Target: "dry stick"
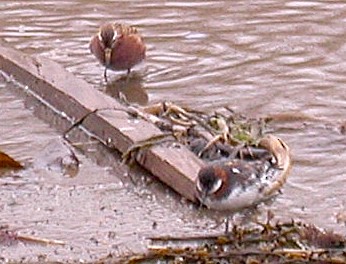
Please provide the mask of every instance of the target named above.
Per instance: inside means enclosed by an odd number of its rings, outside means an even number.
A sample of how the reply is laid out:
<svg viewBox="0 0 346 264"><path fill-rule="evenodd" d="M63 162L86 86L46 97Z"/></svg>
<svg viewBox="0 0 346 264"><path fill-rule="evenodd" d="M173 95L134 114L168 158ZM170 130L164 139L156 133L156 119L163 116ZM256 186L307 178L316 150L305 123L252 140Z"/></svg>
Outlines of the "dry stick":
<svg viewBox="0 0 346 264"><path fill-rule="evenodd" d="M171 133L165 133L160 135L154 136L150 138L142 140L133 144L124 152L122 156L123 160L125 163L131 160L132 160L132 156L135 152L136 153L142 149L151 147L151 146L167 142L171 142L176 140L172 135Z"/></svg>
<svg viewBox="0 0 346 264"><path fill-rule="evenodd" d="M161 242L173 242L180 243L199 242L203 243L206 242L211 243L215 243L219 245L234 245L234 243L238 243L239 242L243 245L254 244L258 244L264 242L271 242L275 241L279 237L274 237L270 239L266 239L259 236L260 235L247 238L242 238L240 242L239 239L234 237L230 237L223 235L216 235L206 236L200 235L202 236L188 236L180 238L167 236L149 238L152 242L156 243ZM155 247L155 245L152 246Z"/></svg>
<svg viewBox="0 0 346 264"><path fill-rule="evenodd" d="M186 127L191 127L196 125L190 121L194 121L212 135L214 136L218 134L218 132L205 122L207 121L193 113L188 111L183 108L171 103L163 103L162 108L163 112L162 116L167 118L173 123ZM136 108L130 109L135 112L137 116L139 116L146 120L151 122L160 127L160 125L165 124L160 117L151 113L150 111L142 111ZM170 114L176 114L180 117L178 119ZM171 125L171 130L173 130L173 125Z"/></svg>
<svg viewBox="0 0 346 264"><path fill-rule="evenodd" d="M130 114L134 116L139 117L155 125L161 129L170 130L168 129L173 130L173 126L171 125L169 125L160 118L157 116L150 113L148 113L139 109L135 107L129 107L128 112Z"/></svg>
<svg viewBox="0 0 346 264"><path fill-rule="evenodd" d="M206 144L202 150L197 153L197 156L200 157L202 156L204 152L208 150L211 146L215 145L215 144L223 139L223 135L219 134L221 135L214 136L213 139L212 139Z"/></svg>
<svg viewBox="0 0 346 264"><path fill-rule="evenodd" d="M205 120L195 115L189 114L188 117L189 117L193 120L195 121L203 128L212 135L214 136L219 134L220 133L207 123L205 122L208 120Z"/></svg>
<svg viewBox="0 0 346 264"><path fill-rule="evenodd" d="M205 129L214 136L216 132L217 133L210 125L206 124L205 119L201 118L194 114L190 112L189 112L183 108L171 103L166 106L167 109L165 113L163 114L168 115L172 112L173 113L178 113L185 116L189 119L196 121L199 125Z"/></svg>
<svg viewBox="0 0 346 264"><path fill-rule="evenodd" d="M18 235L17 234L16 239L23 242L30 242L43 244L50 245L65 245L66 243L64 241L58 240L49 239L36 237L24 235Z"/></svg>

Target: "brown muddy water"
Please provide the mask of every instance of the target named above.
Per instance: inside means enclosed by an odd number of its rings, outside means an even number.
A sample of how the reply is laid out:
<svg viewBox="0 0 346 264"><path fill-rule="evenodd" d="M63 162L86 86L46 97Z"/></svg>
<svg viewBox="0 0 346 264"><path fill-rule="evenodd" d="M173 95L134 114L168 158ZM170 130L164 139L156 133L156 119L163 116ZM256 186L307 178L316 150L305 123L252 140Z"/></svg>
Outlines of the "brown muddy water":
<svg viewBox="0 0 346 264"><path fill-rule="evenodd" d="M273 203L260 206L257 214L262 216L267 209L273 210L278 219L299 219L346 234L345 223L336 220L346 209L346 136L340 127L346 124L345 66L346 50L346 2L342 0L321 1L283 0L249 1L245 0L225 1L57 1L10 1L2 0L0 4L0 36L3 43L30 54L41 54L64 65L69 71L93 84L96 88L116 97L121 91L130 101L143 104L169 100L181 105L208 111L225 105L251 117L277 115L277 120L271 127L273 133L281 137L292 149L294 165L288 182ZM99 166L90 158L76 152L82 164L76 177L63 176L61 170L48 167L50 155L42 155L50 145L61 141L61 134L37 117L32 104L28 106L24 97L17 94L14 87L2 79L0 83L0 148L28 165L28 170L1 179L0 205L1 225L7 224L22 233L67 241L67 246L27 246L22 244L0 248L0 257L20 260L23 256L30 260L41 255L41 260L94 260L112 252L116 254L145 249L146 237L161 235L180 235L219 232L221 228L213 229L219 218L199 212L191 204L183 202L164 186L158 186L158 192L152 190L145 180L136 185L120 179L129 174L126 166L120 165L115 169L109 166ZM124 73L110 72L112 82L107 87L102 78L103 69L88 51L88 41L104 21L118 21L138 26L148 46L147 60L135 68L128 87L118 80ZM134 172L135 176L146 178L144 172ZM93 143L88 151L93 152Z"/></svg>

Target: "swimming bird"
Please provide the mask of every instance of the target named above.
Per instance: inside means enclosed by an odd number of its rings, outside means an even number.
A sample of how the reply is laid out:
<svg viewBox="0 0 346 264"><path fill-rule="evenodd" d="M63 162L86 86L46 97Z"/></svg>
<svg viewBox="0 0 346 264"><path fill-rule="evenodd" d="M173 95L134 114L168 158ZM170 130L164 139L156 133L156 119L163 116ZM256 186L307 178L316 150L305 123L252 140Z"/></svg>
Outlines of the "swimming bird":
<svg viewBox="0 0 346 264"><path fill-rule="evenodd" d="M225 211L236 211L246 207L250 207L270 198L277 193L286 180L290 166L290 155L288 146L281 140L271 135L262 139L259 145L263 148L258 157L248 157L243 159L237 158L229 160L215 162L206 166L199 171L196 183L196 194L198 200L210 209Z"/></svg>
<svg viewBox="0 0 346 264"><path fill-rule="evenodd" d="M127 74L129 74L132 67L144 60L146 51L145 43L135 27L117 23L105 23L100 28L98 33L92 37L89 47L92 54L98 59L101 64L105 66L104 77L107 83L107 68L115 71L122 70L127 70Z"/></svg>

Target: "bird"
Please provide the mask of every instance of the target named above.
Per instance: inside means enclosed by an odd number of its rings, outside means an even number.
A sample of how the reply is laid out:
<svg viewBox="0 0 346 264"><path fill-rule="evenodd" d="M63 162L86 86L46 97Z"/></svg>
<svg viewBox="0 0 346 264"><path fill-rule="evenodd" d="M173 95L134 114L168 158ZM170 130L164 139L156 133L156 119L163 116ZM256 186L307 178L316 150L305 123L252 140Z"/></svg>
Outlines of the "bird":
<svg viewBox="0 0 346 264"><path fill-rule="evenodd" d="M249 162L239 159L235 159L231 161L212 164L201 169L198 174L197 189L199 199L201 203L212 209L224 211L235 211L252 205L263 200L264 197L261 192L264 187L269 183L272 174L271 169L272 164L268 161L255 161Z"/></svg>
<svg viewBox="0 0 346 264"><path fill-rule="evenodd" d="M268 137L263 138L259 144L261 150L256 157L249 156L241 158L238 157L234 158L210 163L200 169L197 176L196 185L196 198L204 205L209 208L214 210L234 212L244 208L253 206L274 196L279 190L286 180L290 168L291 160L288 146L282 140L271 135L266 136Z"/></svg>
<svg viewBox="0 0 346 264"><path fill-rule="evenodd" d="M136 27L118 23L104 23L99 29L98 33L91 38L89 46L91 53L98 59L101 64L105 66L104 75L105 80L107 83L107 68L116 71L127 70L127 75L129 75L131 68L145 59L146 53L146 46Z"/></svg>

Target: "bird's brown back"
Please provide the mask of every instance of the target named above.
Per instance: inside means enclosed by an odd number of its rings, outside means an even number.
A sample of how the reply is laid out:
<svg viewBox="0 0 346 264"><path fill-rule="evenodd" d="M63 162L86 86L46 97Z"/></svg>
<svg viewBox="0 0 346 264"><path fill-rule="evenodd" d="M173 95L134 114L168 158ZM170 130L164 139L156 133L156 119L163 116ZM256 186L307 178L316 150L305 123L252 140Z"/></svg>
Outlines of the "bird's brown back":
<svg viewBox="0 0 346 264"><path fill-rule="evenodd" d="M135 27L122 24L118 23L115 23L114 25L113 23L114 31L116 31L118 35L125 35L138 34L138 32L136 28Z"/></svg>

